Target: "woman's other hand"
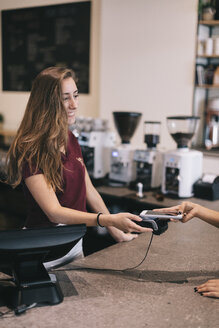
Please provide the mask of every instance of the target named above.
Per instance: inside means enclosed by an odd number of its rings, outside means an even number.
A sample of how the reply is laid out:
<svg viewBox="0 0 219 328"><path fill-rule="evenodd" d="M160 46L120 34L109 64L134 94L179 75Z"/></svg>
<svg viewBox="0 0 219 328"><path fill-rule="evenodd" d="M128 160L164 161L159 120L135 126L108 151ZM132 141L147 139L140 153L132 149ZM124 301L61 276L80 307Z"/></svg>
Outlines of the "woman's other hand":
<svg viewBox="0 0 219 328"><path fill-rule="evenodd" d="M114 239L115 241L119 243L120 242L127 242L132 240L138 237L139 234L135 233L125 233L122 231L112 226L110 226L106 228L110 234Z"/></svg>

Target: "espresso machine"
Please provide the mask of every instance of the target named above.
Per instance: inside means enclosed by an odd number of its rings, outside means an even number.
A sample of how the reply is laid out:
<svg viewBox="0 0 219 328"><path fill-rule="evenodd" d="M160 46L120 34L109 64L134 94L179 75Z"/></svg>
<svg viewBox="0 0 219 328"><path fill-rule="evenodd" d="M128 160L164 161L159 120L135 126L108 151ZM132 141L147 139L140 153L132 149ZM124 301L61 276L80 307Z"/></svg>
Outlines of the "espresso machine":
<svg viewBox="0 0 219 328"><path fill-rule="evenodd" d="M81 148L84 161L89 175L93 181L96 180L101 179L106 177L110 170L110 151L113 146L115 146L115 141L116 137L114 132L108 130L107 123L105 120L99 118L95 119L79 117L76 122L76 126L73 132L77 137Z"/></svg>
<svg viewBox="0 0 219 328"><path fill-rule="evenodd" d="M130 145L130 140L133 136L139 122L142 114L138 112L113 112L114 122L121 139L121 144L117 147L113 148L111 152L111 158L109 178L109 184L115 186L122 186L129 185L130 182L136 180L136 163L134 160L134 148Z"/></svg>
<svg viewBox="0 0 219 328"><path fill-rule="evenodd" d="M177 144L177 149L169 151L164 154L163 174L162 183L162 193L182 198L187 198L193 196L193 185L198 179L202 177L203 154L199 151L189 149L188 145L193 136L194 135L199 117L193 116L173 116L171 117L167 117L167 123L168 129L172 137Z"/></svg>
<svg viewBox="0 0 219 328"><path fill-rule="evenodd" d="M144 191L153 189L157 188L161 186L162 176L162 153L157 150L157 145L160 141L160 132L161 122L153 121L144 121L144 141L147 146L147 149L140 150L140 149L135 150L134 155L134 160L136 163L136 179L134 183L132 183L132 188L136 189L138 183L142 183Z"/></svg>

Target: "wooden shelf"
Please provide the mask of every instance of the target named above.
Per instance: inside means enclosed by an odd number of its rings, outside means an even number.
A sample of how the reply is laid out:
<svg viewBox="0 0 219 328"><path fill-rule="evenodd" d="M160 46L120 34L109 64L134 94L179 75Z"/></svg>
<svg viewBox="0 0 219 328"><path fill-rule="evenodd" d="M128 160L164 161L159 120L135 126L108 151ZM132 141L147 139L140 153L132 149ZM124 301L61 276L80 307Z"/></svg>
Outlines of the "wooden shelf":
<svg viewBox="0 0 219 328"><path fill-rule="evenodd" d="M206 89L219 89L219 85L212 85L204 84L202 85L196 85L196 87Z"/></svg>
<svg viewBox="0 0 219 328"><path fill-rule="evenodd" d="M16 131L14 130L0 129L0 135L6 137L14 137L16 135Z"/></svg>
<svg viewBox="0 0 219 328"><path fill-rule="evenodd" d="M219 60L219 55L201 55L197 54L197 57L202 58L218 58Z"/></svg>
<svg viewBox="0 0 219 328"><path fill-rule="evenodd" d="M200 20L199 23L201 25L215 26L218 25L219 27L219 20Z"/></svg>
<svg viewBox="0 0 219 328"><path fill-rule="evenodd" d="M14 130L0 129L1 148L10 147L11 144L16 134L16 131Z"/></svg>
<svg viewBox="0 0 219 328"><path fill-rule="evenodd" d="M195 78L196 83L194 88L194 92L197 92L197 98L203 101L203 107L200 101L194 102L193 107L193 113L199 113L203 121L202 130L202 135L199 133L195 148L199 146L197 144L203 144L198 150L203 152L203 154L207 156L218 157L219 149L214 149L210 150L206 149L205 144L205 139L210 139L209 132L207 129L207 113L209 97L214 93L218 95L219 91L219 84L207 84L207 82L211 82L210 75L208 80L205 76L206 68L212 63L215 67L219 65L219 56L218 51L213 50L208 52L212 55L207 55L207 53L204 49L206 45L204 41L208 38L219 37L219 31L218 33L219 23L219 19L215 20L198 20L197 36L198 44L197 43L195 70L196 75ZM212 72L213 77L215 72ZM201 82L200 84L197 82ZM206 82L205 84L202 82ZM199 67L197 66L202 65Z"/></svg>
<svg viewBox="0 0 219 328"><path fill-rule="evenodd" d="M219 155L219 148L213 148L208 150L205 146L195 146L191 148L202 152L204 156L215 157L217 157L218 159Z"/></svg>

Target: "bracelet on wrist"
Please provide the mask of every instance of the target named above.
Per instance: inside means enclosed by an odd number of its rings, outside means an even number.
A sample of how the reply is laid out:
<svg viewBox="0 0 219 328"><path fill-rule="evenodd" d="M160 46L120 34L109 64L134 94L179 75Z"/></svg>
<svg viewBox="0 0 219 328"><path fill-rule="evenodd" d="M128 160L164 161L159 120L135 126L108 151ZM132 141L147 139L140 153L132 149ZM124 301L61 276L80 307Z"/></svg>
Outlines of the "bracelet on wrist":
<svg viewBox="0 0 219 328"><path fill-rule="evenodd" d="M99 212L97 215L97 220L96 218L97 222L97 226L102 227L103 229L104 226L100 224L99 219L100 215L104 213Z"/></svg>

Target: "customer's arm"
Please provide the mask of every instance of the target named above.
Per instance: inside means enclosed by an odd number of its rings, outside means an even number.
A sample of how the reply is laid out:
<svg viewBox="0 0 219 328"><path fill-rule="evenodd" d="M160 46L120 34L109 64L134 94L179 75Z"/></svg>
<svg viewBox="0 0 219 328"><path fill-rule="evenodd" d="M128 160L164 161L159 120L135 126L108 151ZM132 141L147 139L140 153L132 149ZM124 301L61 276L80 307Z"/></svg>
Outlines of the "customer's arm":
<svg viewBox="0 0 219 328"><path fill-rule="evenodd" d="M183 222L187 222L188 221L194 217L197 217L206 222L219 228L219 212L217 211L212 210L202 206L201 205L190 202L182 202L179 209L184 215Z"/></svg>
<svg viewBox="0 0 219 328"><path fill-rule="evenodd" d="M217 211L212 210L198 204L190 202L183 202L179 205L168 208L156 209L156 211L168 212L172 211L173 212L179 212L183 213L183 218L181 221L184 223L190 220L194 217L196 217L214 226L219 228L219 212Z"/></svg>
<svg viewBox="0 0 219 328"><path fill-rule="evenodd" d="M173 212L177 213L179 212L183 213L184 217L181 221L185 223L186 222L190 220L194 217L196 217L214 226L219 228L219 212L217 211L211 210L198 204L197 204L190 202L183 202L179 205L168 208L156 209L156 211L167 212ZM219 298L219 279L215 279L213 280L209 280L206 282L200 285L195 288L195 291L201 294L202 296Z"/></svg>

